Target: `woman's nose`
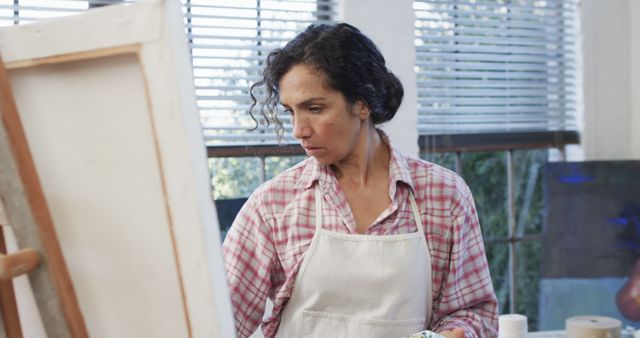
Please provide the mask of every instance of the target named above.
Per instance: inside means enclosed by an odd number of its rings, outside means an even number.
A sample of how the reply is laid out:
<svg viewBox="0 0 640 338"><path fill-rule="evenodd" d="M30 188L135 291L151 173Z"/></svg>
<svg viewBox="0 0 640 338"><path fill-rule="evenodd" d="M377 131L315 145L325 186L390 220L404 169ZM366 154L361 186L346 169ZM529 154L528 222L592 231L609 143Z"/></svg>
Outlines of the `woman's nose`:
<svg viewBox="0 0 640 338"><path fill-rule="evenodd" d="M293 134L294 138L298 139L302 139L307 138L311 136L311 129L308 123L304 117L300 116L292 116L293 130Z"/></svg>

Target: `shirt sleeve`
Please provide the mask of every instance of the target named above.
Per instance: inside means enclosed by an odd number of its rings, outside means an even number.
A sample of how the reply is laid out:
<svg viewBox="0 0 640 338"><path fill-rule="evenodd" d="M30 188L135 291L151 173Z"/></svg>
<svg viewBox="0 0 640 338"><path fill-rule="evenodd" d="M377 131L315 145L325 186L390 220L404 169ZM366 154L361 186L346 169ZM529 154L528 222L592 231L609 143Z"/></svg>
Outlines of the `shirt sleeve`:
<svg viewBox="0 0 640 338"><path fill-rule="evenodd" d="M452 206L452 240L448 270L445 274L442 291L434 308L432 323L432 330L437 332L458 327L465 329L465 338L497 337L498 313L497 299L492 284L477 214L473 198L467 185L462 180Z"/></svg>
<svg viewBox="0 0 640 338"><path fill-rule="evenodd" d="M274 243L266 214L267 206L260 202L260 195L259 190L252 195L241 209L228 232L223 244L223 256L237 333L239 338L248 337L256 331L262 319L265 308L265 301L271 290L271 278L277 258Z"/></svg>

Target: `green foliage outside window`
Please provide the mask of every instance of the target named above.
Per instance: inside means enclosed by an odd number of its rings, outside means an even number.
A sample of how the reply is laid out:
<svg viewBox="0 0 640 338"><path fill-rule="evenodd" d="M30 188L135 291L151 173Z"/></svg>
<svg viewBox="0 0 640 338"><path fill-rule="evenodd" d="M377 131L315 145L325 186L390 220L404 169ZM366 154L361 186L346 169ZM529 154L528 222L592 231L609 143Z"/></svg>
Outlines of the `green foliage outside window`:
<svg viewBox="0 0 640 338"><path fill-rule="evenodd" d="M248 197L261 183L261 164L259 158L253 157L234 157L230 158L227 157L223 158L209 158L209 164L213 196L214 199L227 199L244 197Z"/></svg>
<svg viewBox="0 0 640 338"><path fill-rule="evenodd" d="M226 199L247 197L261 184L262 164L259 157L222 157L220 158L209 158L209 167L210 171L213 195L213 199ZM270 179L286 169L303 160L305 156L284 156L280 157L269 157L265 158L265 180Z"/></svg>

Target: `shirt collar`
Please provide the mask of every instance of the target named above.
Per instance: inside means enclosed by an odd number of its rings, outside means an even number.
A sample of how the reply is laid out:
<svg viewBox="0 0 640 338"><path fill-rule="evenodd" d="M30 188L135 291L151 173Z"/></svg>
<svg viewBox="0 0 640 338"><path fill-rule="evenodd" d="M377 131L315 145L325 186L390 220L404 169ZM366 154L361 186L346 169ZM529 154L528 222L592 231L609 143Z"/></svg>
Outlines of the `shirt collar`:
<svg viewBox="0 0 640 338"><path fill-rule="evenodd" d="M412 179L407 157L398 150L393 147L386 133L380 129L377 129L383 143L389 147L390 151L390 157L389 178L392 183L402 182L406 184L415 192L414 184ZM333 175L328 165L323 165L316 161L315 158L308 158L309 163L304 168L299 185L305 189L311 188L314 182L318 181L323 184L330 183L330 179Z"/></svg>
<svg viewBox="0 0 640 338"><path fill-rule="evenodd" d="M307 159L308 162L303 171L298 185L306 189L311 188L314 182L318 181L323 182L328 181L327 175L331 174L329 166L320 164L315 158L312 157Z"/></svg>
<svg viewBox="0 0 640 338"><path fill-rule="evenodd" d="M415 194L415 189L408 161L408 157L401 152L392 145L388 137L384 131L377 129L380 135L383 142L388 145L390 151L391 159L390 157L389 178L390 182L394 183L401 182L405 183Z"/></svg>

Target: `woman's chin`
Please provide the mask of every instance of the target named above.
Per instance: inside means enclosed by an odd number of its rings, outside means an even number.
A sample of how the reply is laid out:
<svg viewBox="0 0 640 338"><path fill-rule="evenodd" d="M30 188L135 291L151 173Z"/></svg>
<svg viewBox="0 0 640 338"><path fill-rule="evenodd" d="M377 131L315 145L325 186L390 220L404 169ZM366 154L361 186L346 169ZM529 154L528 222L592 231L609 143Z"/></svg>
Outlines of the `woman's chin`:
<svg viewBox="0 0 640 338"><path fill-rule="evenodd" d="M312 157L319 163L323 165L330 165L334 163L333 159L328 156L316 155L309 155Z"/></svg>
<svg viewBox="0 0 640 338"><path fill-rule="evenodd" d="M323 165L331 165L333 162L321 157L318 157L314 156L317 162Z"/></svg>

